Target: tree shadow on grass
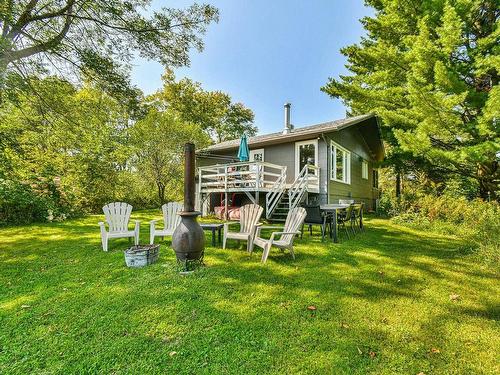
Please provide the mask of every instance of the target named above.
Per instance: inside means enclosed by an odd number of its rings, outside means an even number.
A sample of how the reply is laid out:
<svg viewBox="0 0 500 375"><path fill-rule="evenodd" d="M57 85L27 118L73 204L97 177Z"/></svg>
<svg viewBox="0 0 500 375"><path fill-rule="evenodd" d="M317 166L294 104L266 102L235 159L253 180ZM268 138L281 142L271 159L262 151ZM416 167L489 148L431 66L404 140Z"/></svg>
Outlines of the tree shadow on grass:
<svg viewBox="0 0 500 375"><path fill-rule="evenodd" d="M69 224L61 229L67 235L58 237L61 227L56 225L57 231L36 243L36 232L29 239L21 237L15 248L9 248L6 256L0 255L2 280L7 280L15 274L17 284L4 289L0 302L18 301L1 312L15 316L11 329L15 330L13 347L21 348L18 354L9 353L10 358L21 363L28 353L36 361L60 360L67 371L96 368L106 372L129 365L130 369L159 368L182 372L204 369L208 372L249 371L260 368L302 372L340 369L361 373L375 369L383 362L369 357L367 353L388 350L402 345L382 327L371 322L379 313L375 310L366 310L366 320L361 308L368 306L382 306L402 301L421 301L421 292L430 282L437 283L451 273L471 273L482 293L488 291L479 278L492 276L471 266L470 260L464 260L460 248L462 241L441 236L432 236L373 223L367 226L366 232L340 244L322 243L319 236L305 237L296 241L296 261L274 249L266 265L260 263L261 250L249 257L243 249L206 247L206 267L185 278L175 272L175 259L168 241L162 242L160 263L144 269L134 270L125 268L121 251L129 242L121 239L112 241L114 251L104 253L100 248L98 227L86 223L79 228ZM461 313L489 318L497 315L491 303L485 300L476 308L461 308ZM422 328L422 333L447 336L447 332L431 325L443 323L443 316ZM55 354L75 345L78 349L71 358L60 359ZM32 345L39 340L48 341L43 350ZM162 358L153 363L136 359L141 355L145 358ZM335 358L329 365L322 362L325 356ZM6 260L22 254L5 268ZM310 304L318 308L314 313L307 309ZM24 311L20 306L24 303L32 306ZM345 328L342 322L349 322L351 328ZM141 239L147 239L147 232L142 232Z"/></svg>

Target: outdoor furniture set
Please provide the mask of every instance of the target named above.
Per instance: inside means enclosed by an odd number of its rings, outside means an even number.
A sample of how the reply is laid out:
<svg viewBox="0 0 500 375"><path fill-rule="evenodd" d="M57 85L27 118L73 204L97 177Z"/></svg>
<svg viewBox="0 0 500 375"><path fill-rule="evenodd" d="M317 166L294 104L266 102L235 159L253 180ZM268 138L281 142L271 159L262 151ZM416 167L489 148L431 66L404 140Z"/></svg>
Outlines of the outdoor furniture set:
<svg viewBox="0 0 500 375"><path fill-rule="evenodd" d="M339 204L313 205L302 205L306 209L307 215L304 222L304 226L309 226L309 231L312 236L312 225L319 225L321 229L322 239L323 241L328 230L331 237L336 242L338 242L338 231L342 228L350 239L350 233L355 234L364 230L363 225L363 213L364 203L354 203L354 200L339 200Z"/></svg>
<svg viewBox="0 0 500 375"><path fill-rule="evenodd" d="M263 249L262 262L265 263L273 246L283 250L288 249L294 259L293 242L296 235L302 235L304 225L309 226L310 234L312 234L312 225L320 225L323 240L328 229L331 237L337 243L339 228L343 228L349 239L349 232L363 231L362 213L363 209L363 203L356 204L352 202L339 202L339 204L320 205L305 205L301 207L297 207L289 211L284 225L281 231L273 231L269 239L261 238L262 229L276 229L276 226L264 226L260 221L263 211L261 206L254 204L245 205L240 208L239 231L235 232L228 229L231 222L206 224L200 224L203 229L212 233L212 246L215 246L216 235L217 231L219 245L221 241L221 230L224 230L222 245L225 250L228 239L242 240L247 242L247 251L251 254L255 245ZM106 223L99 222L103 250L108 251L108 239L113 238L134 238L134 243L137 248L139 242L139 220L135 220L134 230L129 230L128 226L133 206L123 202L114 202L103 207ZM171 202L162 206L164 229L157 228L157 220L151 220L150 225L150 245L154 244L155 237L171 236L180 222L179 212L183 211L183 204L178 202Z"/></svg>

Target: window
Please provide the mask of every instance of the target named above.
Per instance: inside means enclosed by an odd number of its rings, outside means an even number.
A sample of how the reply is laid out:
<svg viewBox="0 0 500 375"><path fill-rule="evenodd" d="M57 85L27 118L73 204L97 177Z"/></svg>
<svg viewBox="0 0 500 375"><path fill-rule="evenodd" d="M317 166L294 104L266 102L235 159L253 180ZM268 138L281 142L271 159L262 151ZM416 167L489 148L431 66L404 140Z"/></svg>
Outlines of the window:
<svg viewBox="0 0 500 375"><path fill-rule="evenodd" d="M249 161L264 161L264 150L263 148L261 149L250 150L250 156Z"/></svg>
<svg viewBox="0 0 500 375"><path fill-rule="evenodd" d="M332 141L331 144L331 180L345 183L350 185L350 177L351 153L346 149L337 144Z"/></svg>
<svg viewBox="0 0 500 375"><path fill-rule="evenodd" d="M378 188L378 170L374 169L373 170L373 186L374 188Z"/></svg>
<svg viewBox="0 0 500 375"><path fill-rule="evenodd" d="M318 156L318 144L317 140L310 140L312 141L296 142L295 145L295 172L297 177L305 165L317 166Z"/></svg>
<svg viewBox="0 0 500 375"><path fill-rule="evenodd" d="M364 179L368 179L368 162L364 160L362 162L362 178Z"/></svg>

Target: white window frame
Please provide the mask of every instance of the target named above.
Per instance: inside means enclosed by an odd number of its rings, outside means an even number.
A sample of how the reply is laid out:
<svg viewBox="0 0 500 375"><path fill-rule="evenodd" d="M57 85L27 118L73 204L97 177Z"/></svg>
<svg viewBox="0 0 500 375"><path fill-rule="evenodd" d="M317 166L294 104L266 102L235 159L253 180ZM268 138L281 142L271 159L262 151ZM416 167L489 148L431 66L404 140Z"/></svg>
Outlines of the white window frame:
<svg viewBox="0 0 500 375"><path fill-rule="evenodd" d="M299 152L300 146L304 145L313 144L315 147L315 162L314 166L318 167L319 163L318 156L318 140L316 139L312 139L314 140L309 140L305 141L295 142L295 174L296 178L298 176L300 172L299 167L300 169L299 163L300 159L299 156Z"/></svg>
<svg viewBox="0 0 500 375"><path fill-rule="evenodd" d="M331 145L330 154L331 158L330 165L330 180L350 185L351 183L351 152L347 149L341 146L333 141L331 141L330 147ZM343 161L345 180L337 179L336 174L337 170L336 165L336 158L337 150L340 150L345 153L345 158L344 156Z"/></svg>
<svg viewBox="0 0 500 375"><path fill-rule="evenodd" d="M250 150L249 159L250 162L252 162L254 161L253 156L256 154L262 154L262 162L266 161L265 160L265 155L264 148L262 148L258 149Z"/></svg>
<svg viewBox="0 0 500 375"><path fill-rule="evenodd" d="M369 176L369 168L368 161L367 161L363 159L362 162L362 179L368 180Z"/></svg>

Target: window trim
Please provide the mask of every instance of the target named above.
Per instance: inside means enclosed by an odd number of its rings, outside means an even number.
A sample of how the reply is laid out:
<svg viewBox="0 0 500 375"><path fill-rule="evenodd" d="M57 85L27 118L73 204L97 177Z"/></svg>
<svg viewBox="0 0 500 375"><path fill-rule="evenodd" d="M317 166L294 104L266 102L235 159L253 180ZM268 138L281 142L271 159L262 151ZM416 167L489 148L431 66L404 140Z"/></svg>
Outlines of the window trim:
<svg viewBox="0 0 500 375"><path fill-rule="evenodd" d="M315 162L314 166L317 167L319 166L318 154L318 139L312 139L310 140L303 141L297 142L295 142L295 177L297 177L298 176L300 172L299 168L299 163L300 159L299 156L299 152L300 146L310 144L314 144L315 148Z"/></svg>
<svg viewBox="0 0 500 375"><path fill-rule="evenodd" d="M331 156L330 165L330 180L348 185L352 184L351 183L351 152L346 148L341 146L335 142L331 140L330 143L330 158ZM345 159L347 162L345 167L346 173L346 180L341 180L336 178L336 163L335 165L335 169L333 163L336 162L336 154L338 149L346 153L346 157Z"/></svg>
<svg viewBox="0 0 500 375"><path fill-rule="evenodd" d="M262 162L266 161L265 160L265 149L263 148L259 148L261 149L256 149L250 150L249 154L249 158L251 162L255 161L251 157L256 154L262 154Z"/></svg>
<svg viewBox="0 0 500 375"><path fill-rule="evenodd" d="M362 171L361 175L362 179L367 180L369 179L369 164L367 160L363 159L362 162ZM365 173L365 165L366 167L366 176Z"/></svg>

